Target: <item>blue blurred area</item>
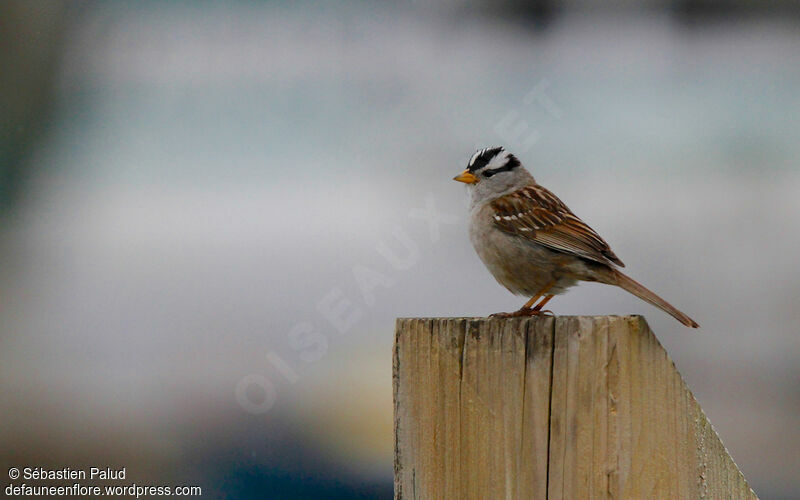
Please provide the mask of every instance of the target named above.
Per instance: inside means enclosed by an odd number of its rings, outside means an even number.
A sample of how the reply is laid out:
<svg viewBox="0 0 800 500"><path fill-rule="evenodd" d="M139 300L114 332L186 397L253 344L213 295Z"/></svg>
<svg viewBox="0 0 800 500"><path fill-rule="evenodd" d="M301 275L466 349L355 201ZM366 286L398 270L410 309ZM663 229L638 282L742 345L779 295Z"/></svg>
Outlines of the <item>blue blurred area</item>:
<svg viewBox="0 0 800 500"><path fill-rule="evenodd" d="M384 482L380 484L348 483L343 483L333 480L325 480L312 476L306 478L307 471L291 471L283 473L273 470L256 467L249 470L237 464L235 469L237 476L217 483L211 490L215 498L256 498L269 491L269 498L282 499L307 499L318 498L341 499L382 499L393 498L393 484Z"/></svg>
<svg viewBox="0 0 800 500"><path fill-rule="evenodd" d="M70 466L97 461L126 465L137 483L200 484L211 498L388 498L392 492L391 333L397 316L482 315L520 305L482 267L467 241L465 192L451 180L476 148L500 143L516 153L537 178L603 235L635 276L702 323L700 335L688 333L659 311L608 287L585 285L551 303L557 314L644 313L760 498L792 498L799 487L800 401L798 388L800 255L800 34L796 7L790 2L540 2L200 2L3 2L0 36L0 73L0 396L2 463ZM381 279L373 293L364 293L357 278L367 268ZM325 305L345 299L351 318L343 325ZM409 257L405 263L387 260L385 248ZM430 210L441 218L431 226Z"/></svg>
<svg viewBox="0 0 800 500"><path fill-rule="evenodd" d="M332 460L320 457L315 450L303 445L303 436L293 435L290 429L286 434L265 433L262 426L251 425L245 442L231 442L219 444L190 460L197 469L203 472L204 495L214 498L257 498L266 496L277 499L314 498L349 499L381 499L392 498L393 482L375 478L359 478L345 472ZM254 450L280 450L280 457L264 457Z"/></svg>

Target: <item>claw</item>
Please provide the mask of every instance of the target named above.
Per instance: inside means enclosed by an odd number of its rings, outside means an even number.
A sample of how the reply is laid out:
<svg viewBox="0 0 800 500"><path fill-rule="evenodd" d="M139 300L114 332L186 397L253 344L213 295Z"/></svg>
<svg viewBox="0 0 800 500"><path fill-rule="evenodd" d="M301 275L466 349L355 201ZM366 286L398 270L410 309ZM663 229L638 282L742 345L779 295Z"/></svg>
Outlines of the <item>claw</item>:
<svg viewBox="0 0 800 500"><path fill-rule="evenodd" d="M526 308L524 307L519 310L512 312L503 312L491 314L489 317L492 318L512 318L517 317L538 316L542 314L542 311L537 310L530 308Z"/></svg>

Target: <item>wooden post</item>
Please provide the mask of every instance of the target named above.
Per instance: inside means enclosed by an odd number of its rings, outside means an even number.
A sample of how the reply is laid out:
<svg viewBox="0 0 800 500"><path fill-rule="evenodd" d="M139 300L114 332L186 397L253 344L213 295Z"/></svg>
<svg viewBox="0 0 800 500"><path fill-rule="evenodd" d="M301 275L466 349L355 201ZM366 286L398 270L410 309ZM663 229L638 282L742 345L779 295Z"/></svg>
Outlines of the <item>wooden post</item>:
<svg viewBox="0 0 800 500"><path fill-rule="evenodd" d="M637 316L615 317L551 317L512 319L461 318L445 319L398 319L394 351L395 465L395 499L583 499L587 498L666 499L751 499L755 496L673 364L643 318Z"/></svg>

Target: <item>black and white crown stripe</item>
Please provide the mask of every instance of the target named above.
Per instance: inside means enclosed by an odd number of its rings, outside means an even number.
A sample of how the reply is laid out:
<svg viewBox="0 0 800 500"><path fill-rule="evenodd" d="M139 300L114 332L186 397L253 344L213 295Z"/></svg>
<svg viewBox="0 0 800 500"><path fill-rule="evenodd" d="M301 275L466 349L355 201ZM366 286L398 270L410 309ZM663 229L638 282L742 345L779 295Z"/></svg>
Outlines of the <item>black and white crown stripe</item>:
<svg viewBox="0 0 800 500"><path fill-rule="evenodd" d="M502 147L495 147L493 148L485 148L477 151L471 158L467 168L471 173L477 173L480 169L483 176L490 177L498 173L512 170L520 165L519 160L512 154L508 152Z"/></svg>

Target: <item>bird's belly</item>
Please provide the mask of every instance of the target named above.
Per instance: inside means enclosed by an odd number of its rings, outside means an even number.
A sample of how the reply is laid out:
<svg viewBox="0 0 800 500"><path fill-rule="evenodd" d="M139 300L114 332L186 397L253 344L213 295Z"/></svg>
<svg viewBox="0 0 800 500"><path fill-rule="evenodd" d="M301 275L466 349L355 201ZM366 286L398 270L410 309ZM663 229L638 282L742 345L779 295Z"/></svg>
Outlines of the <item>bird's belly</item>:
<svg viewBox="0 0 800 500"><path fill-rule="evenodd" d="M490 230L485 235L471 234L472 243L481 260L499 283L516 295L534 296L548 286L552 286L547 293L552 294L560 294L577 282L566 267L569 260L562 254L542 246L530 243L497 230Z"/></svg>

